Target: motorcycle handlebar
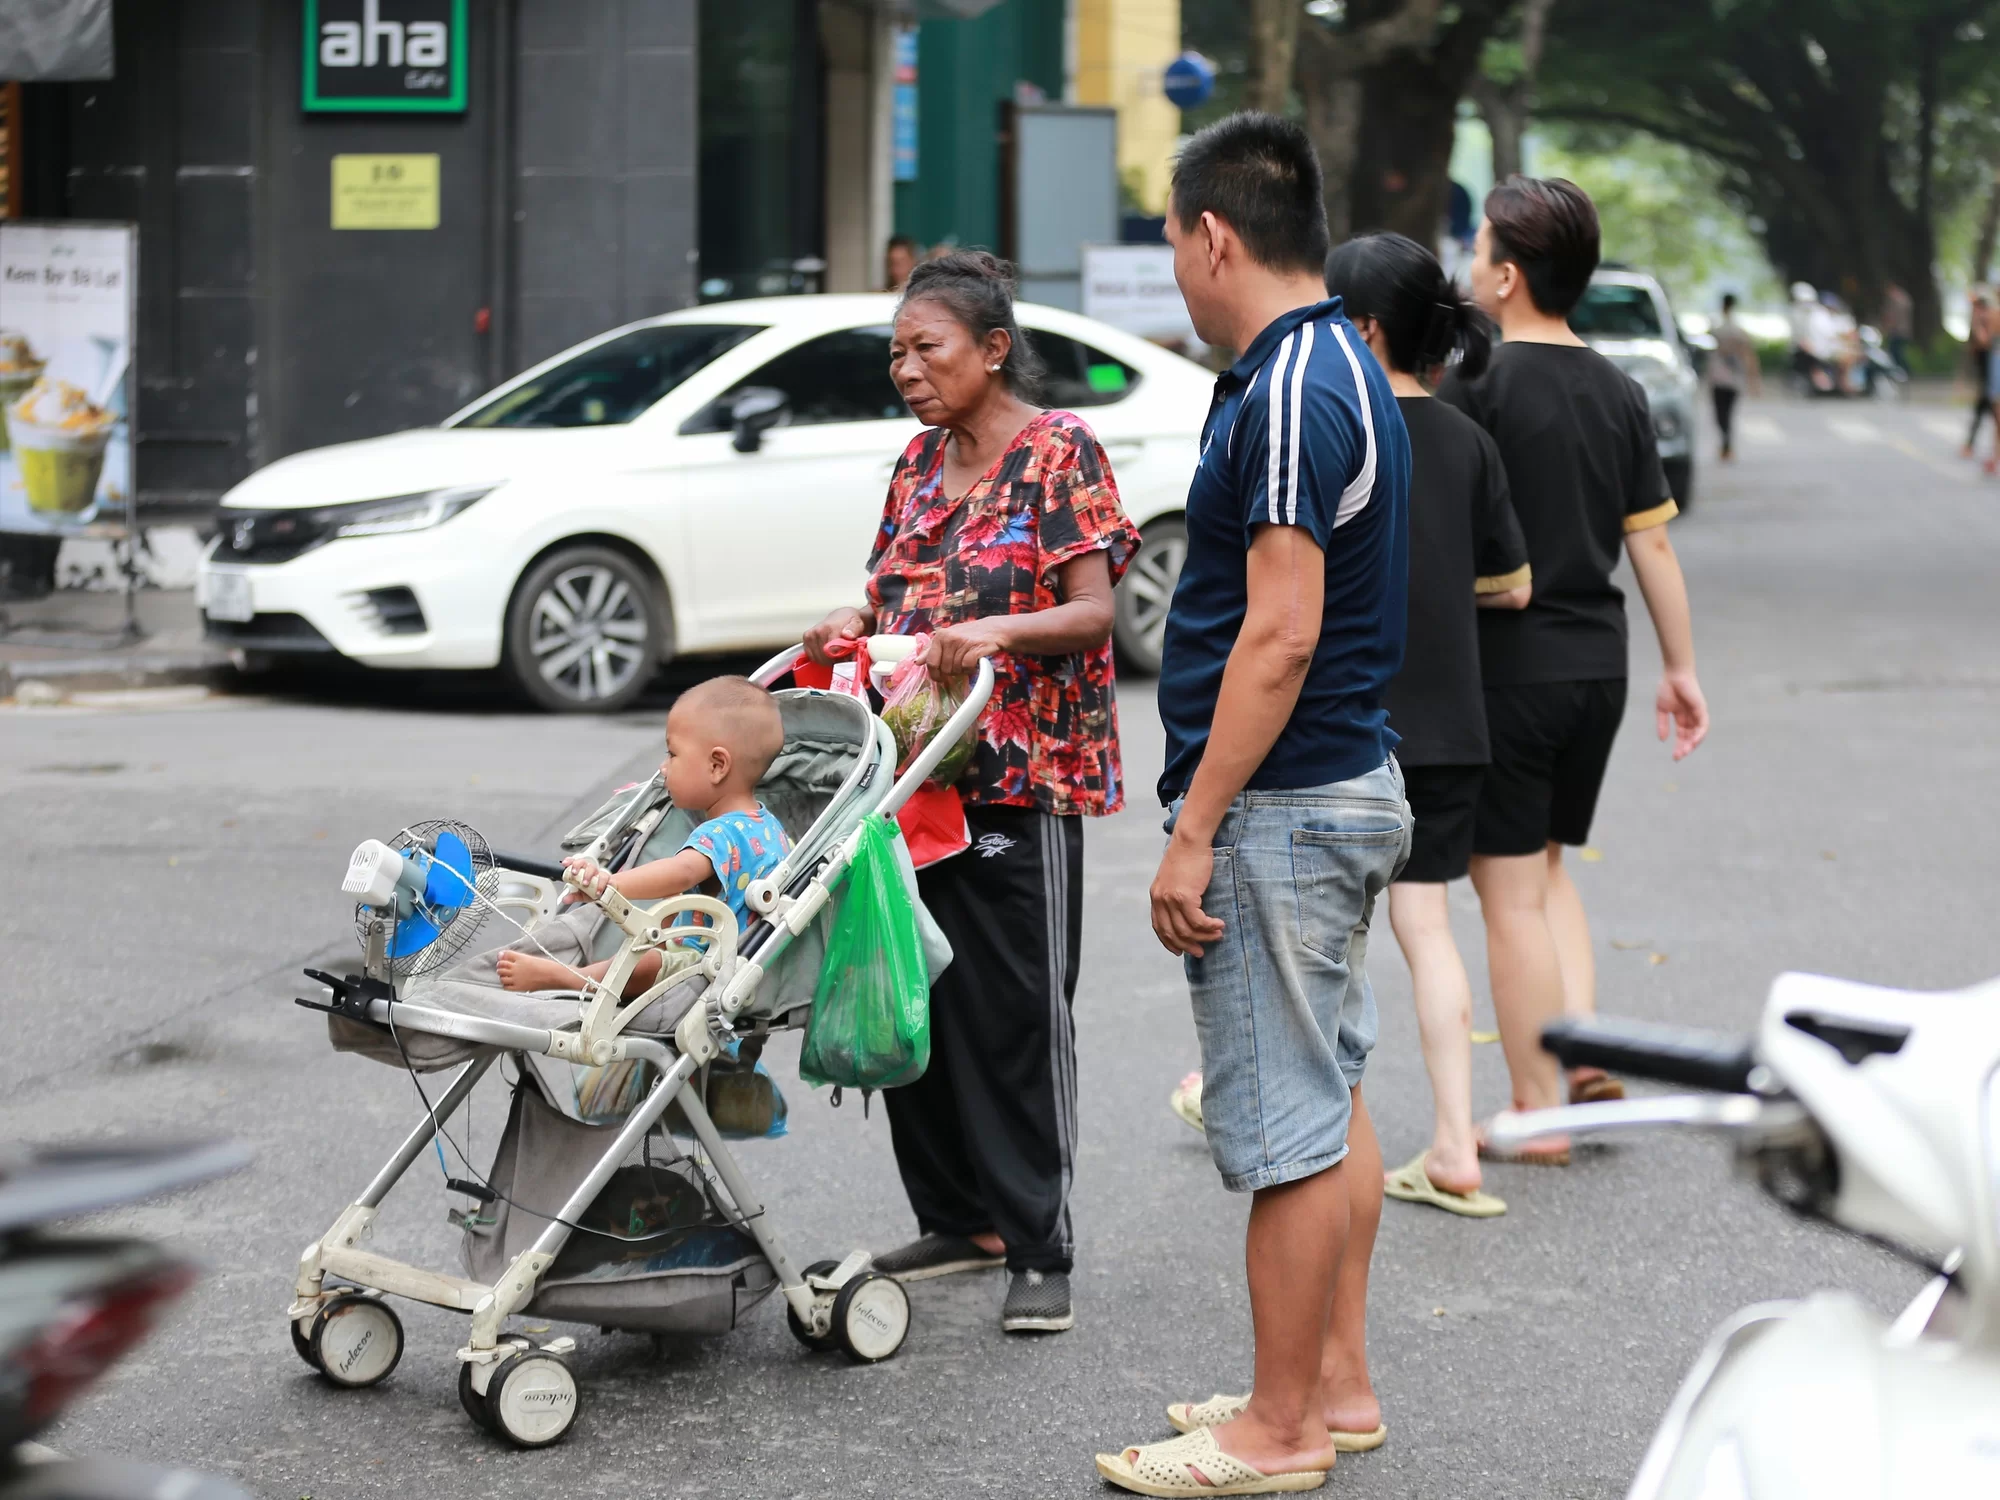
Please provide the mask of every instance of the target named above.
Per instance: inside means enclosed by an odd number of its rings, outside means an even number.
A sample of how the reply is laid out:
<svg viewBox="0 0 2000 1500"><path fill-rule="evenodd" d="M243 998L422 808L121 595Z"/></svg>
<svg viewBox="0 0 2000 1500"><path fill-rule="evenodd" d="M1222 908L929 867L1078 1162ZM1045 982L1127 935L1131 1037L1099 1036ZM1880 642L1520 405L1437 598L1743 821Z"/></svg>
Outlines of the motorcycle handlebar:
<svg viewBox="0 0 2000 1500"><path fill-rule="evenodd" d="M1703 1030L1620 1020L1562 1018L1546 1025L1542 1033L1542 1046L1567 1068L1594 1066L1630 1076L1725 1093L1750 1093L1749 1076L1758 1063L1750 1042Z"/></svg>

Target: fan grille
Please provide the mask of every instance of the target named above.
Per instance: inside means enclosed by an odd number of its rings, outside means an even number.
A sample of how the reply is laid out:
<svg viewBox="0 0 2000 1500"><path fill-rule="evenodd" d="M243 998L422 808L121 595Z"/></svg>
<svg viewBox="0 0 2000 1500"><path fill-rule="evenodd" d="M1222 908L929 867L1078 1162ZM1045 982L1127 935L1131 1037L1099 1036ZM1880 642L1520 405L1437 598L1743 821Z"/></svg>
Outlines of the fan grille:
<svg viewBox="0 0 2000 1500"><path fill-rule="evenodd" d="M452 961L472 940L492 907L471 899L457 908L424 908L440 928L436 939L421 949L390 960L392 972L400 978L433 972ZM399 849L418 848L433 854L439 834L449 831L463 841L470 854L476 890L490 901L499 887L491 849L484 837L462 822L445 818L416 822L399 831L388 843ZM357 936L365 943L368 921L377 914L374 908L357 904L355 915Z"/></svg>

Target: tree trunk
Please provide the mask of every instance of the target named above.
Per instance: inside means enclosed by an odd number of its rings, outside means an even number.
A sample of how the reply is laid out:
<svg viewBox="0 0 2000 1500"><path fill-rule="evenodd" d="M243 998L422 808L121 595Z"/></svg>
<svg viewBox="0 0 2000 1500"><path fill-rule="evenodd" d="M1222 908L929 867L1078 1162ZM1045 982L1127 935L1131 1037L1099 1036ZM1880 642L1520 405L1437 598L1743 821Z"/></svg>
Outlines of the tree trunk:
<svg viewBox="0 0 2000 1500"><path fill-rule="evenodd" d="M1492 176L1496 184L1523 172L1522 143L1532 116L1535 83L1545 45L1548 19L1555 0L1523 0L1520 19L1521 69L1518 75L1503 82L1482 72L1471 79L1468 89L1489 129L1492 146Z"/></svg>
<svg viewBox="0 0 2000 1500"><path fill-rule="evenodd" d="M1985 285L1993 266L1996 242L2000 240L2000 165L1996 165L1992 182L1974 246L1971 267L1971 279L1974 285Z"/></svg>
<svg viewBox="0 0 2000 1500"><path fill-rule="evenodd" d="M1283 116L1288 113L1302 13L1301 0L1250 0L1250 74L1247 100L1249 108Z"/></svg>

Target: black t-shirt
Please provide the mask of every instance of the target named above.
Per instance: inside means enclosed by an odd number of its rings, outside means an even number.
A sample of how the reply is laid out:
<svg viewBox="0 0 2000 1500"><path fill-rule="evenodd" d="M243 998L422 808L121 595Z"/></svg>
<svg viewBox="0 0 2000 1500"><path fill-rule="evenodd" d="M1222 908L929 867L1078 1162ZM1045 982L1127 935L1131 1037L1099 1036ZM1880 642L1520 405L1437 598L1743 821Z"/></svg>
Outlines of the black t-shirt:
<svg viewBox="0 0 2000 1500"><path fill-rule="evenodd" d="M1402 738L1395 754L1404 765L1479 765L1489 761L1475 594L1508 590L1530 581L1526 543L1509 501L1507 478L1495 440L1458 410L1428 397L1399 397L1398 403L1410 436L1412 456L1407 644L1402 668L1384 698L1392 727Z"/></svg>
<svg viewBox="0 0 2000 1500"><path fill-rule="evenodd" d="M1472 417L1495 439L1505 464L1512 501L1526 539L1533 576L1533 599L1526 611L1482 611L1479 618L1483 679L1487 686L1624 678L1628 672L1623 593L1610 581L1625 533L1663 523L1677 512L1657 452L1647 399L1641 387L1603 356L1585 347L1516 342L1499 347L1488 370L1475 381L1449 374L1437 393Z"/></svg>

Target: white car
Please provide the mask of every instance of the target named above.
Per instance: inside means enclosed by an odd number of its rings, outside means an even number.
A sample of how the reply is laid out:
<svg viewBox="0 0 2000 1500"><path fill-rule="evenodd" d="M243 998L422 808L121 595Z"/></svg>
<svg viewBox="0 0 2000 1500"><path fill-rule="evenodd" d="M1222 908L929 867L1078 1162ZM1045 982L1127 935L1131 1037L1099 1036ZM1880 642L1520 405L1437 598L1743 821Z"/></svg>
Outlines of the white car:
<svg viewBox="0 0 2000 1500"><path fill-rule="evenodd" d="M542 363L453 415L440 426L294 454L256 472L226 494L197 585L208 637L253 653L334 652L378 668L504 668L530 699L551 710L614 711L630 703L669 656L785 645L838 604L858 601L892 466L919 428L888 377L892 296L787 297L709 305L624 326ZM1106 447L1128 512L1147 542L1119 594L1117 644L1130 667L1156 671L1165 612L1186 549L1182 512L1213 379L1196 363L1090 319L1025 303L1016 312L1050 370L1044 403L1081 412Z"/></svg>

